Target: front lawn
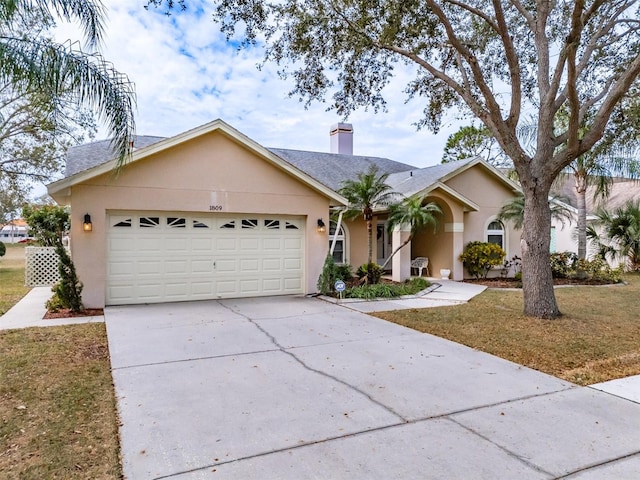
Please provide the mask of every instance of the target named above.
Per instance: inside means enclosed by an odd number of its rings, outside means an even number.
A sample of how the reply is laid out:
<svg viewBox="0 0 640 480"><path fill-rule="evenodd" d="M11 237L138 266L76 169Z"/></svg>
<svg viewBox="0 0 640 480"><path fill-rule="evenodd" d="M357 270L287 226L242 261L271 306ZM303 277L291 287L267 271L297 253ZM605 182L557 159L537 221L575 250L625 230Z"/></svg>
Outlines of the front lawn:
<svg viewBox="0 0 640 480"><path fill-rule="evenodd" d="M24 244L5 244L6 248L6 255L0 258L0 317L14 305L31 289L24 286L24 278L25 274L24 261Z"/></svg>
<svg viewBox="0 0 640 480"><path fill-rule="evenodd" d="M0 447L0 477L4 479L48 480L53 479L120 479L122 475L119 459L116 407L111 375L106 335L104 324L93 324L0 331Z"/></svg>
<svg viewBox="0 0 640 480"><path fill-rule="evenodd" d="M640 373L640 274L626 274L623 279L629 284L603 287L593 286L558 288L555 294L564 317L556 320L541 320L524 317L523 312L522 291L489 290L474 298L467 304L450 307L419 309L376 313L379 317L424 332L442 337L582 385L586 385Z"/></svg>

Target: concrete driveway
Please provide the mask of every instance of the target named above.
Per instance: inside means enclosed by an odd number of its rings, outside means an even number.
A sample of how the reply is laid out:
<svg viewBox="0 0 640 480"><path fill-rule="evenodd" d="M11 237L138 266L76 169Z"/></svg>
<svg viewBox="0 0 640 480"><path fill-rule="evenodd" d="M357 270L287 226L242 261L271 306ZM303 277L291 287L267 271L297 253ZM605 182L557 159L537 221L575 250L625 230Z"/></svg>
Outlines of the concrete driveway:
<svg viewBox="0 0 640 480"><path fill-rule="evenodd" d="M640 404L589 388L581 388L555 378L442 339L420 333L320 300L294 296L107 308L105 312L117 399L121 420L121 441L125 476L128 480L169 478L179 480L212 479L547 479L637 479L640 471Z"/></svg>

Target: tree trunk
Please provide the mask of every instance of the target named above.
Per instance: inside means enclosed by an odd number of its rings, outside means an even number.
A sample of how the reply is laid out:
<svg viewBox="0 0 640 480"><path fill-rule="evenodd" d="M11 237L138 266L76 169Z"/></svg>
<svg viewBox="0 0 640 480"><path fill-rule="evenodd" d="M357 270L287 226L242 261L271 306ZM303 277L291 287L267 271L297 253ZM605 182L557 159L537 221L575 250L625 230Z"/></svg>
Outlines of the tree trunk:
<svg viewBox="0 0 640 480"><path fill-rule="evenodd" d="M577 219L578 249L577 253L579 259L584 260L586 257L586 199L587 177L576 173L575 178L576 201L577 207Z"/></svg>
<svg viewBox="0 0 640 480"><path fill-rule="evenodd" d="M524 228L521 242L522 248L522 271L524 310L524 315L546 319L553 319L561 316L556 300L549 256L550 247L551 216L548 201L549 189L537 185L537 189L525 188Z"/></svg>
<svg viewBox="0 0 640 480"><path fill-rule="evenodd" d="M392 253L386 260L382 266L383 271L384 269L392 259L398 251L408 244L412 240L413 236L412 232L407 239L400 246L395 249Z"/></svg>
<svg viewBox="0 0 640 480"><path fill-rule="evenodd" d="M368 245L368 264L372 263L373 252L372 233L372 220L367 220Z"/></svg>

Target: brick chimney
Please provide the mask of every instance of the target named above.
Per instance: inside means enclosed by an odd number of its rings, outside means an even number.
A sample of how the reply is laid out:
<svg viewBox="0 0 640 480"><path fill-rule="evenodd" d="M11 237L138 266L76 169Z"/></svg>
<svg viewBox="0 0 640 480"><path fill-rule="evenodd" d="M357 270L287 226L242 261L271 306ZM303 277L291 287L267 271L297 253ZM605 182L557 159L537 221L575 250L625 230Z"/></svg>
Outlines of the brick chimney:
<svg viewBox="0 0 640 480"><path fill-rule="evenodd" d="M353 155L353 125L346 123L338 123L331 126L330 131L330 152L340 154Z"/></svg>

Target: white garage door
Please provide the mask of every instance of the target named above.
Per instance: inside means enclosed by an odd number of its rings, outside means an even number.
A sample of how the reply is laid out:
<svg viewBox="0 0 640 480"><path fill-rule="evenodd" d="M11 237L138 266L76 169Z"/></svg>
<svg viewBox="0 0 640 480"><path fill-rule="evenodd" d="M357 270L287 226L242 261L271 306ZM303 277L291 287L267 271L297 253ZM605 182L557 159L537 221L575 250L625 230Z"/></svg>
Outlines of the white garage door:
<svg viewBox="0 0 640 480"><path fill-rule="evenodd" d="M132 304L303 293L304 263L304 219L295 217L244 215L228 216L194 216L162 212L154 213L111 214L108 219L107 246L107 305Z"/></svg>

